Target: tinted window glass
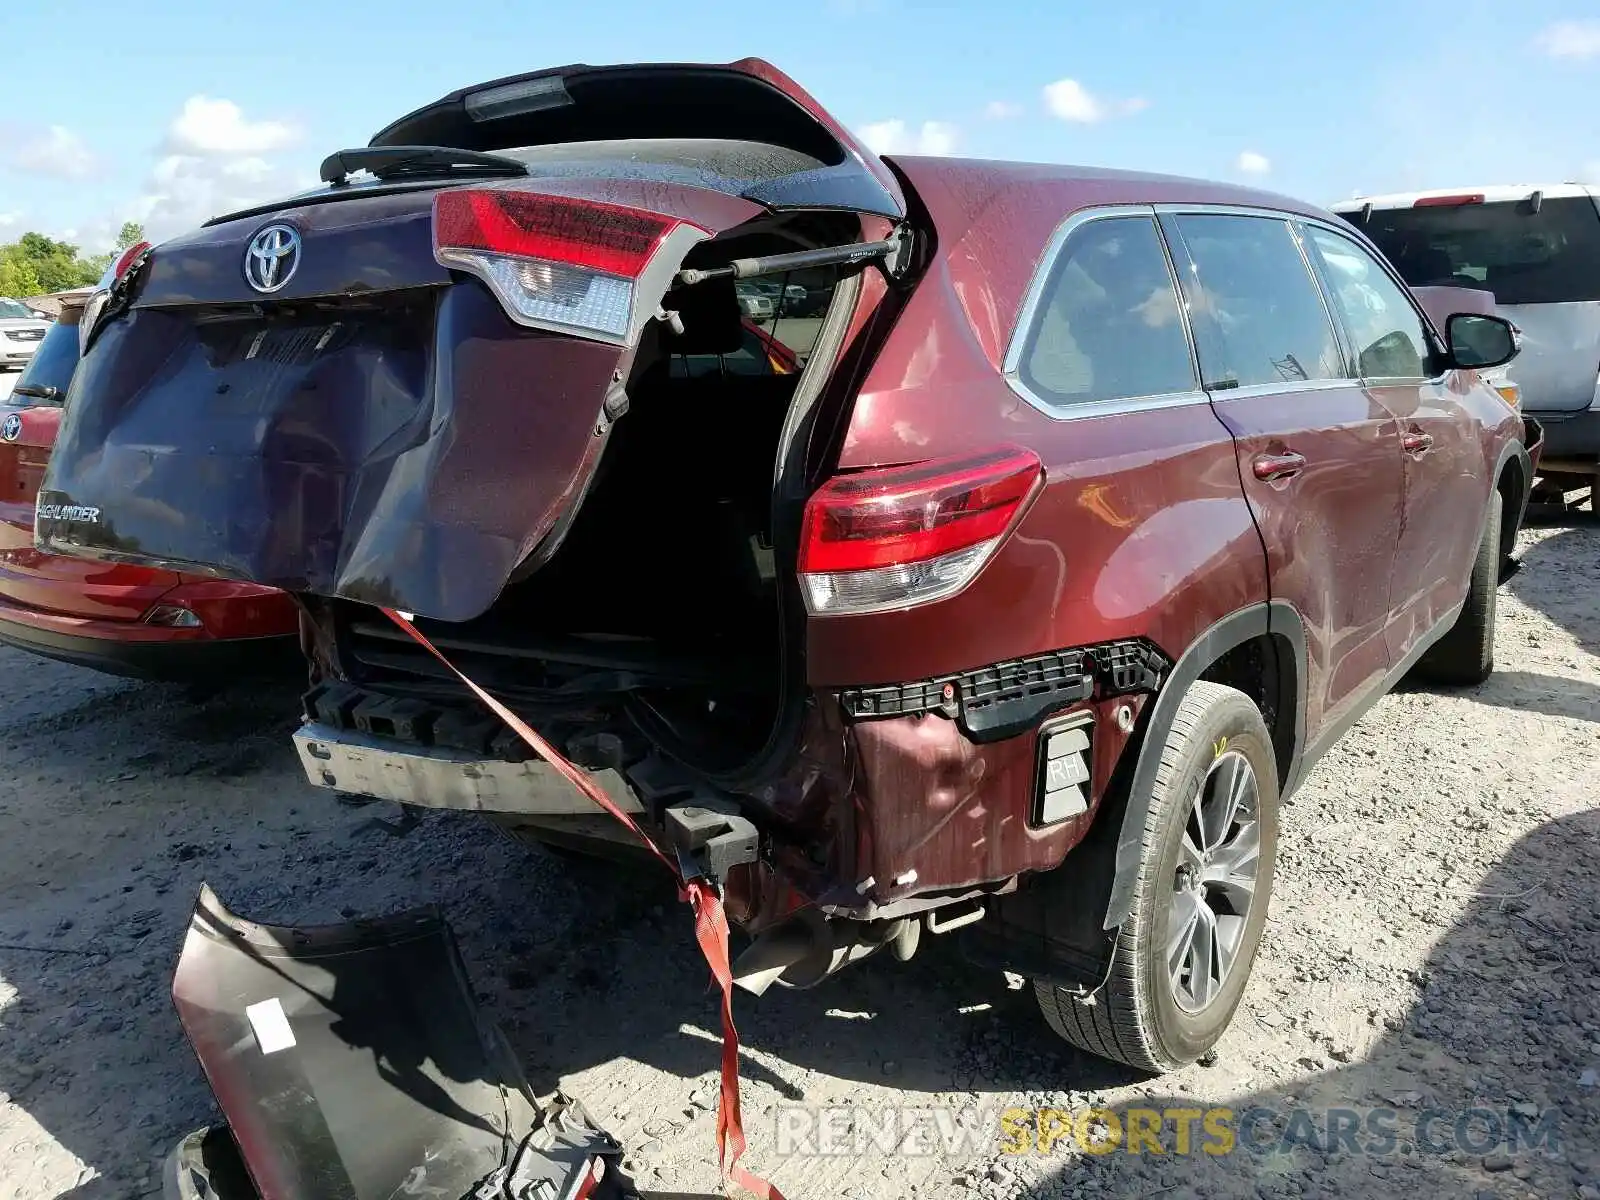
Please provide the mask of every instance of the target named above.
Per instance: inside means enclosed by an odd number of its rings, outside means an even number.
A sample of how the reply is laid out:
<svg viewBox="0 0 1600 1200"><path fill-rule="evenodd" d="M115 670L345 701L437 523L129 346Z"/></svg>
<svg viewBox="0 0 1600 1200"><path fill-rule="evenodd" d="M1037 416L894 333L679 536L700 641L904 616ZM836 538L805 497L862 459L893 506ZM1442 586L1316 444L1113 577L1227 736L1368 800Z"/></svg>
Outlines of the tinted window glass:
<svg viewBox="0 0 1600 1200"><path fill-rule="evenodd" d="M1197 385L1174 286L1153 218L1128 217L1094 220L1074 231L1058 258L1044 291L1043 302L1020 370L1028 388L1050 401L1064 405L1194 391Z"/></svg>
<svg viewBox="0 0 1600 1200"><path fill-rule="evenodd" d="M1219 388L1291 383L1345 377L1335 330L1315 281L1285 220L1242 216L1188 215L1176 220L1197 272L1199 288L1191 300L1202 371L1208 387Z"/></svg>
<svg viewBox="0 0 1600 1200"><path fill-rule="evenodd" d="M64 398L79 358L79 330L77 325L60 321L53 323L15 386L25 393L19 396L14 391L9 403L36 405L43 403L60 404ZM41 388L55 388L60 394L51 400L25 394L29 386Z"/></svg>
<svg viewBox="0 0 1600 1200"><path fill-rule="evenodd" d="M7 298L0 298L0 318L21 318L26 319L33 318L34 314L32 309L18 301Z"/></svg>
<svg viewBox="0 0 1600 1200"><path fill-rule="evenodd" d="M1364 247L1319 227L1307 226L1308 234L1322 261L1334 303L1352 337L1358 360L1358 371L1363 378L1420 378L1428 375L1431 350L1425 328L1409 298Z"/></svg>
<svg viewBox="0 0 1600 1200"><path fill-rule="evenodd" d="M1545 199L1536 214L1527 202L1374 210L1364 225L1358 215L1346 215L1373 241L1411 286L1465 286L1491 289L1501 304L1555 303L1600 300L1600 212L1589 197Z"/></svg>

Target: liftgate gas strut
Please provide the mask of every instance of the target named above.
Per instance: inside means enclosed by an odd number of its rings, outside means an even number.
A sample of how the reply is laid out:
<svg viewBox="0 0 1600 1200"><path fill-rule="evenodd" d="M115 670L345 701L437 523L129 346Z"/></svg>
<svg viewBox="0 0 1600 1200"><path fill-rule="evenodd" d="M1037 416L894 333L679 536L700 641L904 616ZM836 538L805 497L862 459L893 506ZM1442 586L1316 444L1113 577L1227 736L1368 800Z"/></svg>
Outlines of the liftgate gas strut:
<svg viewBox="0 0 1600 1200"><path fill-rule="evenodd" d="M725 266L704 269L688 268L679 271L676 278L679 283L686 286L721 278L743 279L821 266L846 265L878 259L886 260L885 266L890 274L896 274L900 266L896 261L906 245L904 235L898 232L883 240L733 260Z"/></svg>

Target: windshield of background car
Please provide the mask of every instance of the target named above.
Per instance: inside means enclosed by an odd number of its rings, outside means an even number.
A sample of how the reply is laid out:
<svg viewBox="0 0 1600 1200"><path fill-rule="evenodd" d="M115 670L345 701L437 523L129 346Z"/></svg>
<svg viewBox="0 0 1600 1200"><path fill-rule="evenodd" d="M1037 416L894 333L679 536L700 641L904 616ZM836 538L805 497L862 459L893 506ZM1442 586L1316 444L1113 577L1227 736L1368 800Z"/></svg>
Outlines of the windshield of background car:
<svg viewBox="0 0 1600 1200"><path fill-rule="evenodd" d="M55 388L60 394L50 401L35 395L18 395L14 392L8 401L12 405L61 405L79 360L79 332L77 324L59 321L52 324L16 385L18 389L26 389L28 385L41 388Z"/></svg>
<svg viewBox="0 0 1600 1200"><path fill-rule="evenodd" d="M15 300L9 299L0 299L0 318L33 318L33 311L25 305Z"/></svg>
<svg viewBox="0 0 1600 1200"><path fill-rule="evenodd" d="M1384 252L1410 286L1462 286L1491 290L1498 303L1508 305L1563 303L1600 300L1600 211L1590 197L1544 199L1536 213L1528 201L1374 210L1365 225L1355 213L1346 216Z"/></svg>

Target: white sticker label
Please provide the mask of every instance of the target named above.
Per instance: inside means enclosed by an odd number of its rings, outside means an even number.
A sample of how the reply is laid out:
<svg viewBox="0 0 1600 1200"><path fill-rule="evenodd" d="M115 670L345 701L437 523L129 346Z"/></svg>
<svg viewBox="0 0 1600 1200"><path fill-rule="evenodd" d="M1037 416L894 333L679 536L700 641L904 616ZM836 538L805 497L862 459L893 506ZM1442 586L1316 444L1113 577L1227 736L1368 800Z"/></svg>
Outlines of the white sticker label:
<svg viewBox="0 0 1600 1200"><path fill-rule="evenodd" d="M262 1054L271 1054L296 1046L296 1039L280 1001L275 998L249 1005L245 1012L254 1032Z"/></svg>

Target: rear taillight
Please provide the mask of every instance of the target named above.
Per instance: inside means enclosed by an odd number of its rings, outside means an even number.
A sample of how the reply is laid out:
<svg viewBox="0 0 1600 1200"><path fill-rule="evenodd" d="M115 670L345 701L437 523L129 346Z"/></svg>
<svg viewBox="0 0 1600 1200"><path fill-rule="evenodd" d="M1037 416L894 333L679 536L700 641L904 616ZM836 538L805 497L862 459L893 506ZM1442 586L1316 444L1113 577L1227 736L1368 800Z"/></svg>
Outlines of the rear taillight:
<svg viewBox="0 0 1600 1200"><path fill-rule="evenodd" d="M135 261L147 251L151 249L151 244L147 241L141 241L123 251L114 262L111 272L111 277L113 284L124 276Z"/></svg>
<svg viewBox="0 0 1600 1200"><path fill-rule="evenodd" d="M94 291L85 302L83 311L80 315L78 331L80 356L86 353L96 325L103 312L111 292L125 277L138 261L153 248L149 241L141 241L123 251L103 274Z"/></svg>
<svg viewBox="0 0 1600 1200"><path fill-rule="evenodd" d="M809 499L803 521L799 569L810 611L820 614L873 612L905 607L946 597L964 588L989 559L1039 485L1043 472L1038 456L1021 448L1007 447L970 457L860 472L831 479Z"/></svg>
<svg viewBox="0 0 1600 1200"><path fill-rule="evenodd" d="M650 313L638 313L639 282L669 240L682 240L681 250L710 234L701 228L672 217L616 205L495 188L442 191L434 199L433 228L435 257L442 265L475 274L491 287L511 318L521 324L623 344Z"/></svg>

